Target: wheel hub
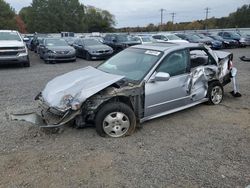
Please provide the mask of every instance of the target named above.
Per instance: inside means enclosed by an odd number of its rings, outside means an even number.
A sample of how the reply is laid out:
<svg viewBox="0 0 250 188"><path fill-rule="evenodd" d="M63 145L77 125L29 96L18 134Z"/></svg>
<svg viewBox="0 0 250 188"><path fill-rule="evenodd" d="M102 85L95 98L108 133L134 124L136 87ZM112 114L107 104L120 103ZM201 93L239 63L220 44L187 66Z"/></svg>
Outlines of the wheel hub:
<svg viewBox="0 0 250 188"><path fill-rule="evenodd" d="M121 112L114 112L109 114L104 118L103 125L103 129L106 134L112 137L120 137L124 135L125 135L128 130L130 126L129 117L128 119L127 115Z"/></svg>

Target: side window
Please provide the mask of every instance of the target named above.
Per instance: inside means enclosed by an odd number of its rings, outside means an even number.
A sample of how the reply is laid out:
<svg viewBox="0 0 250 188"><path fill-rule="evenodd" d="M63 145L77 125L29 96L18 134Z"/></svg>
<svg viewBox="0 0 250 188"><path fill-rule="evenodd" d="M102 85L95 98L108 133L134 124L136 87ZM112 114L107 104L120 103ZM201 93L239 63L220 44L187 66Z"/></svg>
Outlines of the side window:
<svg viewBox="0 0 250 188"><path fill-rule="evenodd" d="M167 41L168 39L168 38L162 35L161 36L161 40Z"/></svg>
<svg viewBox="0 0 250 188"><path fill-rule="evenodd" d="M77 43L78 45L82 45L82 40L78 40Z"/></svg>
<svg viewBox="0 0 250 188"><path fill-rule="evenodd" d="M188 69L188 51L186 50L181 50L172 53L165 58L157 69L157 72L163 72L168 73L171 75L169 76L174 76L186 73Z"/></svg>
<svg viewBox="0 0 250 188"><path fill-rule="evenodd" d="M110 42L110 37L111 39L110 35L106 35L105 37L105 41Z"/></svg>
<svg viewBox="0 0 250 188"><path fill-rule="evenodd" d="M199 49L194 49L190 50L190 67L193 68L200 66L210 65L215 63L213 58L209 55L208 54L206 51Z"/></svg>
<svg viewBox="0 0 250 188"><path fill-rule="evenodd" d="M110 39L111 42L117 41L116 37L115 36L111 36Z"/></svg>
<svg viewBox="0 0 250 188"><path fill-rule="evenodd" d="M225 38L226 37L230 37L230 34L228 33L224 33Z"/></svg>
<svg viewBox="0 0 250 188"><path fill-rule="evenodd" d="M161 39L161 36L157 35L154 35L153 38L156 39Z"/></svg>

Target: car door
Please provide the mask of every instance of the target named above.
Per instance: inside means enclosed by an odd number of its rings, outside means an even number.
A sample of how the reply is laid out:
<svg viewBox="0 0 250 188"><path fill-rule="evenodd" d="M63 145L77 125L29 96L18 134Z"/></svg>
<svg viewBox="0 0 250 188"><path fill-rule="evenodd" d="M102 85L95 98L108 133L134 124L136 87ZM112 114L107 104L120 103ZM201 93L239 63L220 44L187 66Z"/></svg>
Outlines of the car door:
<svg viewBox="0 0 250 188"><path fill-rule="evenodd" d="M145 117L149 117L173 109L186 105L190 101L190 97L187 92L187 87L185 84L189 76L189 56L188 50L180 50L171 53L164 58L160 64L156 69L154 74L151 77L145 84ZM167 81L153 81L155 74L160 72L168 73L170 75L170 79Z"/></svg>
<svg viewBox="0 0 250 188"><path fill-rule="evenodd" d="M79 39L76 39L73 44L74 49L75 47L76 52L76 56L79 57L79 53L78 44Z"/></svg>

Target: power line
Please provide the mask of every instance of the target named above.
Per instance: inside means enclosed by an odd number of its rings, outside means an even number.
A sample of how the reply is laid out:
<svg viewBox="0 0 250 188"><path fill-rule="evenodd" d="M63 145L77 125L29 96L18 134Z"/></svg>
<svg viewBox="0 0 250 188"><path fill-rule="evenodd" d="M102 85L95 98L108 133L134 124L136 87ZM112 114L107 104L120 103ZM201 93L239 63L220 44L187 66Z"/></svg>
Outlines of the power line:
<svg viewBox="0 0 250 188"><path fill-rule="evenodd" d="M169 14L173 15L172 16L172 22L174 25L174 20L176 13L174 12Z"/></svg>

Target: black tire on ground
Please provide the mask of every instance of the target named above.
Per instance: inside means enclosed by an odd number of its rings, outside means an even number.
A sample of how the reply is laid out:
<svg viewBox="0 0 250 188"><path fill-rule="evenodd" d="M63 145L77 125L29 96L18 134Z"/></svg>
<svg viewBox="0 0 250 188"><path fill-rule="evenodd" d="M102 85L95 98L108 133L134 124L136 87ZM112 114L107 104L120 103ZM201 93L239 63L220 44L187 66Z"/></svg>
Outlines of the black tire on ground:
<svg viewBox="0 0 250 188"><path fill-rule="evenodd" d="M97 133L101 136L104 137L108 136L109 137L115 137L117 138L131 135L135 130L136 126L136 118L134 113L132 109L127 105L123 103L119 102L112 102L105 104L97 113L97 114L95 118L95 124ZM120 119L120 123L123 123L119 125L118 117L113 117L114 119L108 123L105 119L113 115L114 114L124 115ZM107 130L106 128L106 133L104 129L105 126L110 128L112 129L109 134L107 134ZM118 126L120 131L121 129L121 134L115 133L118 129ZM124 128L124 123L125 124L128 123L128 128Z"/></svg>
<svg viewBox="0 0 250 188"><path fill-rule="evenodd" d="M23 63L23 67L30 67L30 63L29 56L27 60L27 61Z"/></svg>
<svg viewBox="0 0 250 188"><path fill-rule="evenodd" d="M224 94L224 90L222 85L219 81L215 81L210 83L209 83L208 87L208 91L207 95L208 101L207 103L211 105L215 105L219 104L223 100Z"/></svg>
<svg viewBox="0 0 250 188"><path fill-rule="evenodd" d="M91 61L91 54L90 56L89 52L86 52L86 60Z"/></svg>
<svg viewBox="0 0 250 188"><path fill-rule="evenodd" d="M50 64L50 61L48 60L44 60L45 64Z"/></svg>

